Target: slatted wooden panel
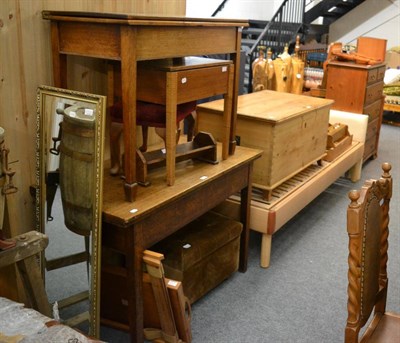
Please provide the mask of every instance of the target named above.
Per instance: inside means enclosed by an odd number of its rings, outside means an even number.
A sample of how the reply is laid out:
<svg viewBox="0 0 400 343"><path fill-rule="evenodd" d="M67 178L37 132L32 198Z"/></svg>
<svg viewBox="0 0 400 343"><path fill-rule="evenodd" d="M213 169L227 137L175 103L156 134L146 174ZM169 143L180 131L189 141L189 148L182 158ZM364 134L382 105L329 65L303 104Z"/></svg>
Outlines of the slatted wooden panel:
<svg viewBox="0 0 400 343"><path fill-rule="evenodd" d="M50 23L41 18L42 9L130 13L152 15L167 15L172 16L185 14L186 0L121 0L117 1L105 0L47 0L37 1L15 0L1 0L0 7L0 124L6 131L6 145L11 148L10 157L12 168L16 171L15 183L19 189L17 193L8 197L9 206L14 214L11 218L11 225L13 236L34 228L34 202L29 192L29 186L35 183L36 96L36 90L39 85L52 85L52 74L49 32ZM77 90L106 95L106 75L105 62L101 60L80 58L69 58L69 88Z"/></svg>

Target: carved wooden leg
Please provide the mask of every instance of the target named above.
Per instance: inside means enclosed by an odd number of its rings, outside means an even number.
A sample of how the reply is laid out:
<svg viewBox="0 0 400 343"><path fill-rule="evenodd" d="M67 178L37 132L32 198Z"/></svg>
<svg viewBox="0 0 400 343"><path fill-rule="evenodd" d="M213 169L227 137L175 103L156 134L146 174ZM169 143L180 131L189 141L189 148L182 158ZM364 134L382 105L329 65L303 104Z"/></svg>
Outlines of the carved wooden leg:
<svg viewBox="0 0 400 343"><path fill-rule="evenodd" d="M270 264L271 245L272 241L272 235L268 234L262 234L261 251L261 262L260 260L261 267L266 268L268 268Z"/></svg>
<svg viewBox="0 0 400 343"><path fill-rule="evenodd" d="M158 136L163 139L164 143L164 147L166 143L166 128L163 128L155 127L155 131ZM181 131L179 127L177 127L176 134L176 145L179 142L180 134Z"/></svg>
<svg viewBox="0 0 400 343"><path fill-rule="evenodd" d="M111 163L110 174L112 175L116 175L120 172L121 166L121 161L120 142L120 138L122 134L122 123L120 123L112 122L110 126L110 153Z"/></svg>
<svg viewBox="0 0 400 343"><path fill-rule="evenodd" d="M155 127L155 131L157 135L161 138L162 138L163 142L164 142L164 146L165 146L166 134L166 130L165 128Z"/></svg>
<svg viewBox="0 0 400 343"><path fill-rule="evenodd" d="M142 146L138 149L142 152L146 152L147 151L148 135L148 126L143 126L142 124Z"/></svg>
<svg viewBox="0 0 400 343"><path fill-rule="evenodd" d="M194 134L195 120L195 116L196 112L194 111L186 118L188 126L187 129L188 129L187 136L187 141L189 142L193 140Z"/></svg>

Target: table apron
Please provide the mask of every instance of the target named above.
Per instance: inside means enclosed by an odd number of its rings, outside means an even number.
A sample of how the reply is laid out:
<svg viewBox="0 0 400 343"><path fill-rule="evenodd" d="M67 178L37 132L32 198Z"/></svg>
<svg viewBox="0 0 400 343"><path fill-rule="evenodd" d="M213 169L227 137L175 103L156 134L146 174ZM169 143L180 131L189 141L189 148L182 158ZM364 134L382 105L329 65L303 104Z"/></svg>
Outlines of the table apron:
<svg viewBox="0 0 400 343"><path fill-rule="evenodd" d="M249 164L236 169L232 172L227 174L223 177L217 179L200 188L196 191L176 200L167 206L162 207L154 214L141 221L142 231L143 246L148 247L158 242L213 208L233 194L243 189L248 185L249 175Z"/></svg>
<svg viewBox="0 0 400 343"><path fill-rule="evenodd" d="M184 226L219 204L231 195L236 193L247 187L249 178L250 165L246 164L241 166L221 177L208 183L194 191L152 211L148 216L126 227L119 227L114 224L103 222L103 245L117 250L125 254L133 250L133 247L127 246L127 236L134 233L125 230L141 230L141 234L137 235L141 242L136 242L137 245L144 249L151 247L154 244L175 232Z"/></svg>
<svg viewBox="0 0 400 343"><path fill-rule="evenodd" d="M240 33L237 27L206 27L152 26L148 27L144 26L128 26L130 30L134 30L137 38L132 43L135 47L137 60L145 60L188 56L193 55L202 55L232 53L237 53L238 49L236 36ZM59 53L116 60L121 60L121 25L115 24L106 24L75 22L58 22Z"/></svg>

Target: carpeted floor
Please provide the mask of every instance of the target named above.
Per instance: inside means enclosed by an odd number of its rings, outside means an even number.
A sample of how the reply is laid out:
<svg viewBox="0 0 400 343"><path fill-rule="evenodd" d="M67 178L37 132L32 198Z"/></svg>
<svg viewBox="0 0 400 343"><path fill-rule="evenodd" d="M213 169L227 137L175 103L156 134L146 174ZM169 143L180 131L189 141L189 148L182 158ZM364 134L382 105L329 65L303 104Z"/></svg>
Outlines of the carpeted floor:
<svg viewBox="0 0 400 343"><path fill-rule="evenodd" d="M361 180L354 184L342 177L299 213L272 237L272 247L271 264L267 270L259 267L261 238L259 233L251 232L250 249L248 269L247 273L237 273L193 305L192 322L193 343L292 343L328 343L343 342L344 329L347 317L347 276L348 238L346 228L346 211L349 201L347 195L350 190L360 187L365 179L379 177L381 173L381 164L386 161L391 162L394 187L391 209L389 245L389 262L388 269L389 279L388 310L400 312L400 234L399 230L400 196L399 188L400 178L400 128L383 124L380 139L378 158L365 163ZM101 338L108 342L116 343L129 342L128 333L101 327Z"/></svg>

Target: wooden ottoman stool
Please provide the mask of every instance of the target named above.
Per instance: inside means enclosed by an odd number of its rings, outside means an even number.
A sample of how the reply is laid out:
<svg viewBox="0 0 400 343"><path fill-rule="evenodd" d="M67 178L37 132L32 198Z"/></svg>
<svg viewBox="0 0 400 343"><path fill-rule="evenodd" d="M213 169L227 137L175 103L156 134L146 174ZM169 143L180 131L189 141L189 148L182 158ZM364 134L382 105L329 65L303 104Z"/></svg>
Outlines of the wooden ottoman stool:
<svg viewBox="0 0 400 343"><path fill-rule="evenodd" d="M185 294L188 298L190 303L192 304L227 278L238 269L240 241L240 236L242 229L242 223L228 218L214 212L209 212L187 225L179 231L153 246L152 250L163 254L165 258L163 261L165 276L172 279L181 281Z"/></svg>
<svg viewBox="0 0 400 343"><path fill-rule="evenodd" d="M148 127L156 127L156 132L165 142L166 114L166 107L163 105L141 101L137 101L137 114L136 121L142 128L143 143L139 149L143 152L147 151ZM111 117L110 136L110 143L111 165L110 174L115 175L119 174L121 170L120 161L121 157L119 140L122 134L122 126L123 122L122 117L122 105L121 101L119 101L109 107L110 117ZM194 119L193 115L196 109L196 101L193 101L177 105L177 116L176 120L177 128L177 142L180 134L178 127L181 120L188 119L188 127L187 140L192 141L193 137L194 123Z"/></svg>

